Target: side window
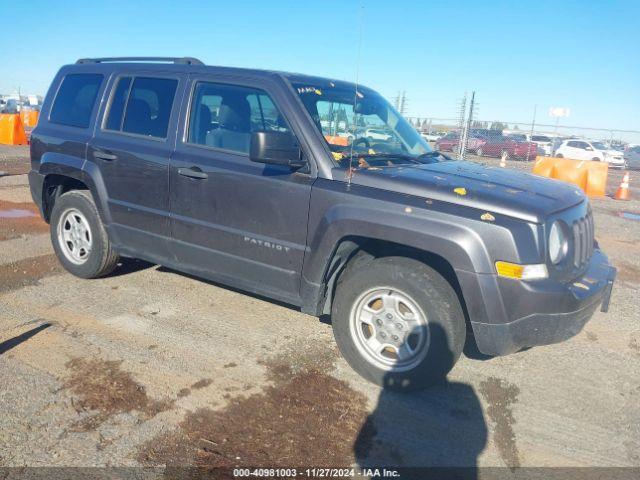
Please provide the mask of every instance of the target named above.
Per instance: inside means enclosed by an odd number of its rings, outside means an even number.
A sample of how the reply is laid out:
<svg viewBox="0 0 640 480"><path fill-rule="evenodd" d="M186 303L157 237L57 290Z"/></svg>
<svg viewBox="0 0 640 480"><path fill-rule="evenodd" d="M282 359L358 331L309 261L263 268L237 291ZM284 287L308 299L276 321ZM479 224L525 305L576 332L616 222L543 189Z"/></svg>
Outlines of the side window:
<svg viewBox="0 0 640 480"><path fill-rule="evenodd" d="M121 77L118 81L112 95L111 102L104 126L106 130L119 131L163 139L167 136L168 126L178 81L174 79L138 77Z"/></svg>
<svg viewBox="0 0 640 480"><path fill-rule="evenodd" d="M279 131L286 132L291 131L271 99L264 91L245 87L204 82L198 82L195 87L191 104L187 139L188 143L224 149L249 154L251 133L257 131Z"/></svg>
<svg viewBox="0 0 640 480"><path fill-rule="evenodd" d="M133 81L126 107L122 131L142 135L166 139L171 111L178 82L176 79L148 78L138 77Z"/></svg>
<svg viewBox="0 0 640 480"><path fill-rule="evenodd" d="M579 144L579 142L571 141L567 143L568 148L569 147L576 148L581 148Z"/></svg>
<svg viewBox="0 0 640 480"><path fill-rule="evenodd" d="M89 126L93 109L100 86L103 80L103 75L99 74L70 74L65 76L55 98L49 118L49 122L81 128L86 128Z"/></svg>
<svg viewBox="0 0 640 480"><path fill-rule="evenodd" d="M128 98L131 84L131 77L120 77L118 81L111 99L108 116L104 126L105 129L118 131L122 130L122 123L124 115L125 106Z"/></svg>

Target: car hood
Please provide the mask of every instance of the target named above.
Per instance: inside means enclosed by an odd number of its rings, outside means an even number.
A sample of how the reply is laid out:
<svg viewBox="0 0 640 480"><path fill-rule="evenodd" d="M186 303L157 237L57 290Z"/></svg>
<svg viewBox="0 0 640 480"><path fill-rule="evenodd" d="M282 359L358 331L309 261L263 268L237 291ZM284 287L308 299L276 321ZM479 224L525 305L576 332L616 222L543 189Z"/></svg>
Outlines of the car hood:
<svg viewBox="0 0 640 480"><path fill-rule="evenodd" d="M359 169L353 174L352 183L365 186L467 206L536 223L543 223L549 215L576 205L584 201L586 197L579 188L571 184L523 172L496 167L492 167L464 161L448 161L422 165L404 165L391 167Z"/></svg>

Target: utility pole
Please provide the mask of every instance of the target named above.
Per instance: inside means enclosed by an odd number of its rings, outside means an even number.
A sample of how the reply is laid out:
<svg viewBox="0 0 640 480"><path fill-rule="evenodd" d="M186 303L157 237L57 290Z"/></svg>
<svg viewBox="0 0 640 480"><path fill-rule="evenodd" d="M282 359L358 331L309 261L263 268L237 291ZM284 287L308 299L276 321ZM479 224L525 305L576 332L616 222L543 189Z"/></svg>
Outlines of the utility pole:
<svg viewBox="0 0 640 480"><path fill-rule="evenodd" d="M462 152L462 159L465 159L467 149L469 133L472 124L474 112L475 95L475 91L472 91L472 94L469 106L468 118L463 132L461 136Z"/></svg>
<svg viewBox="0 0 640 480"><path fill-rule="evenodd" d="M463 138L463 134L465 129L466 107L467 101L467 95L466 91L460 103L459 112L458 126L459 130L459 141L458 145L457 154L458 159L464 159L464 150L465 148L462 142Z"/></svg>
<svg viewBox="0 0 640 480"><path fill-rule="evenodd" d="M531 139L534 133L535 124L536 120L537 107L537 103L534 107L533 117L532 121L530 134L529 143L531 142ZM527 148L527 149L527 156L526 160L529 161L529 155L530 157L529 148Z"/></svg>
<svg viewBox="0 0 640 480"><path fill-rule="evenodd" d="M403 89L400 101L399 111L402 116L404 116L406 112L407 101L406 100L406 91L404 90Z"/></svg>

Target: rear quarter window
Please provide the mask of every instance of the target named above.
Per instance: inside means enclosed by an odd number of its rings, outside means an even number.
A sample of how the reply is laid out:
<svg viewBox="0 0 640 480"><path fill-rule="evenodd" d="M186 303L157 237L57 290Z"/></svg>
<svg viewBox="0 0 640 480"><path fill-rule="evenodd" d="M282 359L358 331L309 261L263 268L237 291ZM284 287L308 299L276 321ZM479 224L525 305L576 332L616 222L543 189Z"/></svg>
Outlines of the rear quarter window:
<svg viewBox="0 0 640 480"><path fill-rule="evenodd" d="M88 128L96 98L104 77L100 74L69 74L65 76L57 93L50 113L49 120L52 123L81 128Z"/></svg>

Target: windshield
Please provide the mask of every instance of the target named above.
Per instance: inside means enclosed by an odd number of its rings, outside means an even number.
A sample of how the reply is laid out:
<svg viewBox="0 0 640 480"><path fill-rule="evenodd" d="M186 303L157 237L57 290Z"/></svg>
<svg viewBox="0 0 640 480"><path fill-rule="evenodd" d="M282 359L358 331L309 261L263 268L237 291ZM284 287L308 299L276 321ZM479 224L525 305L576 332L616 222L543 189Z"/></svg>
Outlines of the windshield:
<svg viewBox="0 0 640 480"><path fill-rule="evenodd" d="M519 142L526 142L526 137L525 135L517 134L513 134L509 136L512 139Z"/></svg>
<svg viewBox="0 0 640 480"><path fill-rule="evenodd" d="M314 84L304 83L292 83L308 112L321 132L331 151L334 159L339 166L356 168L381 167L415 163L432 163L445 159L438 153L433 151L427 142L383 97L369 89L360 87L356 95L355 86L349 85L339 85L329 81Z"/></svg>
<svg viewBox="0 0 640 480"><path fill-rule="evenodd" d="M607 148L603 143L599 142L591 142L592 147L597 150L607 150Z"/></svg>

